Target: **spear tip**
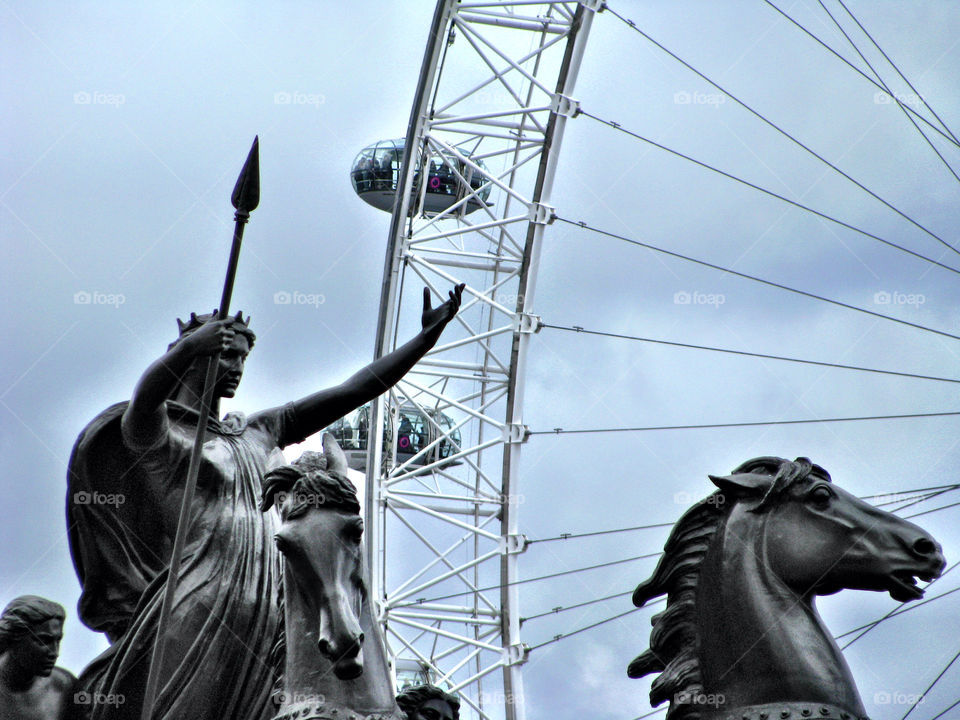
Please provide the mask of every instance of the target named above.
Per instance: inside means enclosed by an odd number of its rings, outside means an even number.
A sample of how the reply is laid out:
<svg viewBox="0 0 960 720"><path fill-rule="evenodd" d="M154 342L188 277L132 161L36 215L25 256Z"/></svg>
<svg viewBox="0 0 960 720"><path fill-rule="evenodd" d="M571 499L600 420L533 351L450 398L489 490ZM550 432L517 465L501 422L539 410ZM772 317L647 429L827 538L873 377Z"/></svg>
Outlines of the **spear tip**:
<svg viewBox="0 0 960 720"><path fill-rule="evenodd" d="M249 213L257 207L259 202L260 181L259 174L259 139L256 135L243 167L238 178L232 194L232 203L238 212Z"/></svg>

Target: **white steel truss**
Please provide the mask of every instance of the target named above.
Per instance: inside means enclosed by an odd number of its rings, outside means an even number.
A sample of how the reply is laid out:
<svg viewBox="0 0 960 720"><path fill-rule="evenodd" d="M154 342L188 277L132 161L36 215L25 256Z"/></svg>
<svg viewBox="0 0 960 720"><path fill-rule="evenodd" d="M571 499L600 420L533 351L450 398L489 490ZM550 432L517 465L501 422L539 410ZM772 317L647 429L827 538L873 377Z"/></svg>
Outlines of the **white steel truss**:
<svg viewBox="0 0 960 720"><path fill-rule="evenodd" d="M395 347L397 338L412 334L400 304L416 305L423 285L441 302L454 283L466 283L462 308L438 344L391 393L372 406L367 479L367 560L372 576L371 592L395 668L415 663L431 681L459 694L464 718L522 720L525 714L520 668L529 653L520 638L517 561L526 544L516 516L523 497L518 491L519 452L527 436L522 414L525 365L530 339L540 326L532 305L542 237L555 215L549 201L564 127L579 106L571 97L593 16L601 7L599 0L544 2L529 0L438 0L411 114L395 201L384 272L376 350L378 358ZM403 404L419 407L437 437L416 456L398 462L398 432L385 432ZM457 186L446 209L429 217L422 213L431 183L425 181L432 158ZM442 442L453 450L440 460L430 453ZM434 418L437 410L452 420L448 428Z"/></svg>

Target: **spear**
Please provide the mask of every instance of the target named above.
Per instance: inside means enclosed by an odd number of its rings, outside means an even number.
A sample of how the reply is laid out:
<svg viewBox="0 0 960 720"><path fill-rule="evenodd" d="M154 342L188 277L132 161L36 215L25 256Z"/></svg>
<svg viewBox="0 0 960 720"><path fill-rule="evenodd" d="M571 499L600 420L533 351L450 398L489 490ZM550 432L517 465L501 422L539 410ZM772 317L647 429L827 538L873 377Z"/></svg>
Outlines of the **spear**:
<svg viewBox="0 0 960 720"><path fill-rule="evenodd" d="M164 656L166 630L169 624L179 576L180 564L188 528L190 513L197 482L202 448L214 398L220 353L209 356L206 372L196 435L188 468L174 545L171 552L169 569L144 697L141 716L142 720L150 720L154 708ZM219 308L215 320L224 320L228 316L244 228L251 212L259 205L259 162L258 139L256 136L232 193L231 201L235 209L235 229Z"/></svg>

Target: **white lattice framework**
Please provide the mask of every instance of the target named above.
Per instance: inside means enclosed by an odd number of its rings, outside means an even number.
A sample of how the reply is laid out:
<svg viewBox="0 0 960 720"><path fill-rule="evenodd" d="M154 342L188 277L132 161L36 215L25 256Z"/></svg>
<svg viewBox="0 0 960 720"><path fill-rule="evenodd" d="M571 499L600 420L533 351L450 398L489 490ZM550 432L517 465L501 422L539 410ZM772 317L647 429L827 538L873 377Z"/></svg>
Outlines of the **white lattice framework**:
<svg viewBox="0 0 960 720"><path fill-rule="evenodd" d="M368 566L391 659L417 662L438 683L461 694L461 717L523 719L524 713L520 668L529 654L520 637L517 561L525 546L517 518L520 449L528 434L522 420L524 374L529 342L539 323L532 306L542 237L555 216L549 201L564 126L578 108L571 96L597 2L466 1L438 0L407 135L385 265L376 354L383 355L416 329L397 322L413 322L423 285L440 301L454 283L466 282L463 306L435 349L389 395L374 406L367 481ZM396 449L381 451L384 428L404 402L442 411L453 420L454 429L435 428L442 436L413 459L397 463ZM416 161L439 152L461 187L458 202L438 216L426 217L418 212L428 183L417 182ZM439 441L452 442L455 429L461 440L447 461L417 465ZM486 186L492 190L486 203L478 198ZM470 202L484 206L467 215Z"/></svg>

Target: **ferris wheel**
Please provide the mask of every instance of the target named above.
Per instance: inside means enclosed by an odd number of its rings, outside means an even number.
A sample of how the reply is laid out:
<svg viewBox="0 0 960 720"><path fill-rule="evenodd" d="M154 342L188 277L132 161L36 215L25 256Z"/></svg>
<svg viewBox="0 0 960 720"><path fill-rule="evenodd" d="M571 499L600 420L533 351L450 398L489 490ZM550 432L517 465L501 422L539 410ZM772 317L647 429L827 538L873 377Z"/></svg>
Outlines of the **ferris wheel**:
<svg viewBox="0 0 960 720"><path fill-rule="evenodd" d="M355 191L370 204L392 213L378 320L376 356L391 351L405 331L398 327L401 304L415 301L423 286L441 298L452 283L466 283L463 307L441 342L387 397L341 422L333 431L366 470L367 563L372 575L371 597L375 598L398 685L425 680L460 694L464 717L523 719L521 668L529 654L520 634L517 563L526 543L518 517L519 457L529 432L523 422L524 371L531 337L539 328L533 305L542 236L556 215L549 203L564 127L578 107L572 95L592 22L601 2L439 1L436 6L405 139L375 144L360 153L351 172Z"/></svg>
<svg viewBox="0 0 960 720"><path fill-rule="evenodd" d="M524 378L532 337L541 327L590 333L579 327L543 326L534 302L542 240L555 220L755 281L759 279L572 221L549 204L563 133L567 120L580 114L643 142L651 142L611 121L582 112L573 92L593 18L603 8L600 2L462 2L439 0L433 18L406 137L374 143L359 153L352 171L354 190L369 204L392 213L377 330L376 355L386 354L409 332L401 305L417 305L422 286L441 299L452 283L466 282L464 306L439 345L387 397L341 421L335 431L342 444L366 472L367 563L372 573L372 592L398 685L429 681L461 696L464 718L524 718L522 671L531 649L521 635L518 564L527 544L518 513L522 492L519 460L530 430L523 421ZM694 160L699 165L836 224L837 219ZM918 492L903 498L907 504L935 496ZM634 32L643 33L631 22L610 11ZM880 238L846 224L846 228L882 242ZM771 360L808 361L761 354ZM689 348L730 352L719 348L685 345ZM766 282L787 292L797 289Z"/></svg>

